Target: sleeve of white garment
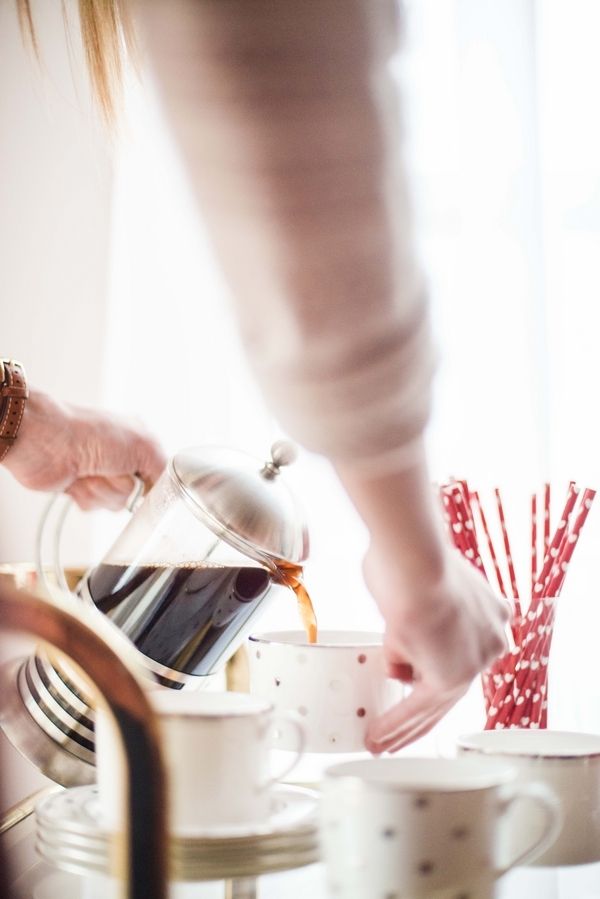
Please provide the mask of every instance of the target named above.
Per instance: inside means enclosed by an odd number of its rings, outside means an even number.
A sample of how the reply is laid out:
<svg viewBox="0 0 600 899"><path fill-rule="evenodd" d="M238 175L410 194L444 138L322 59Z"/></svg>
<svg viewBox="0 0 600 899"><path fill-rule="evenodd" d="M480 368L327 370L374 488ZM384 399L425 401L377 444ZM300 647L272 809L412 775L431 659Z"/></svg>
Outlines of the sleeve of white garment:
<svg viewBox="0 0 600 899"><path fill-rule="evenodd" d="M394 0L144 0L141 6L153 63L206 221L234 298L251 362L270 405L288 432L306 447L323 454L335 463L354 464L376 472L409 465L415 456L428 416L434 362L424 284L414 255L406 178L402 162L399 102L389 63L397 50L399 24Z"/></svg>

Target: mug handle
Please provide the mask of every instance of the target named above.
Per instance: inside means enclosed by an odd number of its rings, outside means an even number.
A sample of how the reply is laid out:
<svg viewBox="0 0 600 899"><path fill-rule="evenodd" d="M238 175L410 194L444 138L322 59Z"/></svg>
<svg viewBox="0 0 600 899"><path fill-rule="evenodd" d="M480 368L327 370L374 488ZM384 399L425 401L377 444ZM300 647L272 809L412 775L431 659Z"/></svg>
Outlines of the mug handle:
<svg viewBox="0 0 600 899"><path fill-rule="evenodd" d="M52 598L57 585L63 593L70 594L70 589L66 581L61 556L61 540L63 528L66 517L74 503L68 494L57 493L52 495L41 517L37 533L36 544L36 562L39 581L44 588L48 597ZM137 475L132 475L133 488L126 504L127 511L134 512L144 495L145 487L144 481ZM48 576L49 571L53 572L55 583Z"/></svg>
<svg viewBox="0 0 600 899"><path fill-rule="evenodd" d="M296 735L296 746L294 750L294 756L290 762L278 774L267 779L259 787L260 791L269 789L285 777L295 768L304 752L306 741L306 737L305 730L300 718L293 712L289 711L285 711L275 714L270 726L270 730L274 730L283 723L292 725Z"/></svg>
<svg viewBox="0 0 600 899"><path fill-rule="evenodd" d="M524 865L541 855L544 851L552 846L562 829L563 823L563 817L560 804L554 793L542 784L534 783L521 785L505 799L501 800L500 809L502 815L506 814L510 807L521 800L532 802L543 810L545 818L545 823L541 834L534 842L504 867L495 869L494 874L497 879L516 866Z"/></svg>

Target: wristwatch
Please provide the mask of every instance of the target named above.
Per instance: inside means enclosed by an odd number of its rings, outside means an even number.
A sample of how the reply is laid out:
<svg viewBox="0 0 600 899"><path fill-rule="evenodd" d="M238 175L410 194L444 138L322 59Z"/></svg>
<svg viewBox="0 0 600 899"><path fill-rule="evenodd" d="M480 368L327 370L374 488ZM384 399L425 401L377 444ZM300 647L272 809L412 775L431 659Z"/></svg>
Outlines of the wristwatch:
<svg viewBox="0 0 600 899"><path fill-rule="evenodd" d="M3 460L16 439L22 419L26 401L29 395L24 367L18 361L0 358L0 462Z"/></svg>

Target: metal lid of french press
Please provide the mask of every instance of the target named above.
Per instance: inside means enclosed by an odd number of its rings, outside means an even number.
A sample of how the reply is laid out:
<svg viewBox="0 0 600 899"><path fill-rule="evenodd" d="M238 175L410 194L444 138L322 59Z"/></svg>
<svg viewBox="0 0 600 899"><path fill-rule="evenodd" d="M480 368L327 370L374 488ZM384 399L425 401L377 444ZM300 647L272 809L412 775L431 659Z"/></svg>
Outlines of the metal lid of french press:
<svg viewBox="0 0 600 899"><path fill-rule="evenodd" d="M296 447L286 441L278 441L271 447L271 459L262 464L252 456L234 450L215 448L192 448L178 452L170 462L171 472L184 497L195 513L220 537L253 558L276 563L284 561L299 565L307 558L309 545L308 532L301 506L279 473L281 468L292 463L297 455Z"/></svg>

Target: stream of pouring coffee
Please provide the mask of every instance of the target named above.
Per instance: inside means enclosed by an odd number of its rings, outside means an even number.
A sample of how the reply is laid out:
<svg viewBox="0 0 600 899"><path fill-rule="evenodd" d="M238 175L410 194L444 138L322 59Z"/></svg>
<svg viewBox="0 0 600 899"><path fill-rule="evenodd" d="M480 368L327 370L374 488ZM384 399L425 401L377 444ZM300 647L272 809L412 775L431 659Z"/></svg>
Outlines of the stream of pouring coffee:
<svg viewBox="0 0 600 899"><path fill-rule="evenodd" d="M317 621L312 602L309 594L301 580L302 574L302 567L289 564L285 562L280 562L277 566L283 583L290 587L294 592L296 596L300 615L307 637L309 643L317 643Z"/></svg>

